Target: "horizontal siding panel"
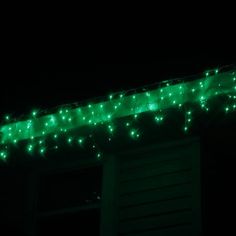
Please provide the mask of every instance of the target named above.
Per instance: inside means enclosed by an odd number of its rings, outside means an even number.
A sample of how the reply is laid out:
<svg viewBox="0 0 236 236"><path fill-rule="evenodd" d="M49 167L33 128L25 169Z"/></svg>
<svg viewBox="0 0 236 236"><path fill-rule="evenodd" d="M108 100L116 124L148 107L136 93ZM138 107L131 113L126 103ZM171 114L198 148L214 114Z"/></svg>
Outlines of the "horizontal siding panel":
<svg viewBox="0 0 236 236"><path fill-rule="evenodd" d="M125 222L120 222L120 233L124 235L124 234L138 232L146 230L162 228L163 227L169 227L180 224L190 224L192 219L192 212L188 210L186 210L186 211L157 216L158 217L149 217L151 218L146 217L141 219Z"/></svg>
<svg viewBox="0 0 236 236"><path fill-rule="evenodd" d="M145 231L125 234L121 234L121 233L118 235L136 236L191 236L196 234L192 234L192 228L191 224L185 224L183 225L179 224L181 225L177 225L170 227L165 227L159 228L157 231L156 229L146 230Z"/></svg>
<svg viewBox="0 0 236 236"><path fill-rule="evenodd" d="M184 149L180 149L182 150L176 149L175 152L174 152L170 150L167 150L164 152L156 154L154 153L142 153L142 155L130 156L125 158L121 158L124 160L121 163L121 168L122 170L126 170L131 168L135 168L142 167L145 165L151 165L167 161L178 160L182 160L191 159L191 157L189 155L189 151L187 147Z"/></svg>
<svg viewBox="0 0 236 236"><path fill-rule="evenodd" d="M156 189L149 191L142 192L136 193L131 193L127 195L120 196L120 206L123 207L131 206L146 203L162 200L167 200L174 197L179 197L189 195L191 194L191 183L187 184L184 184L172 186L166 188Z"/></svg>
<svg viewBox="0 0 236 236"><path fill-rule="evenodd" d="M141 178L150 177L152 176L164 174L179 171L189 169L191 168L191 160L189 159L183 160L185 159L181 160L172 160L159 163L154 163L150 166L141 166L137 168L131 169L128 171L121 173L120 179L122 183L128 180L135 180Z"/></svg>
<svg viewBox="0 0 236 236"><path fill-rule="evenodd" d="M125 208L120 210L120 221L129 221L138 218L140 218L152 215L158 215L165 214L171 212L185 210L190 210L191 208L192 201L191 197L188 196L180 198L167 200L154 203L141 205L130 207Z"/></svg>
<svg viewBox="0 0 236 236"><path fill-rule="evenodd" d="M141 179L137 181L130 181L123 183L120 184L120 191L121 195L130 193L153 189L160 188L167 186L175 185L178 184L182 184L191 182L192 179L191 170L186 170L188 171L182 171L177 173L173 173L164 175L154 176L143 179Z"/></svg>

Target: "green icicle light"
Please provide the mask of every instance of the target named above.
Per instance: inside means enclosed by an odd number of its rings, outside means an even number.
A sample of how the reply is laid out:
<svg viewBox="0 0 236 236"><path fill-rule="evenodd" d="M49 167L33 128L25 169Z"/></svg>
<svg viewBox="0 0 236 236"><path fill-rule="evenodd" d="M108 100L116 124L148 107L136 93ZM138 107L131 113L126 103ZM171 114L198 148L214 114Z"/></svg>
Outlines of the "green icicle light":
<svg viewBox="0 0 236 236"><path fill-rule="evenodd" d="M130 137L136 139L140 137L140 133L130 127L135 121L135 127L142 119L136 119L143 113L148 112L153 113L155 122L159 124L163 124L163 117L160 113L164 110L165 117L168 116L168 108L174 108L183 113L185 105L192 106L198 103L203 110L208 111L210 103L208 101L212 98L219 96L231 96L230 101L223 103L221 109L228 113L235 110L236 106L236 79L235 74L236 70L222 72L218 69L206 72L205 77L190 81L183 81L176 84L167 82L164 86L157 85L156 89L147 89L143 92L131 93L122 93L115 95L109 95L106 101L96 103L94 101L86 105L74 108L64 107L51 114L38 116L37 110L33 110L27 119L10 123L12 119L7 114L5 117L6 124L0 127L1 137L0 135L1 151L0 156L2 159L7 157L10 152L10 148L17 148L20 141L28 141L27 152L31 152L33 149L42 154L45 153L47 145L47 137L50 136L54 143L53 145L57 146L55 143L60 140L57 135L62 134L70 145L73 141L70 131L83 127L89 126L89 129L96 129L99 124L104 124L108 129L108 136L104 139L110 141L112 136L120 131L110 124L117 119L125 118L124 126L128 128ZM190 110L186 112L185 117L184 132L188 131L194 117ZM79 137L76 142L80 145L83 145L84 139ZM39 144L33 147L31 142ZM2 146L7 144L6 152L4 147ZM9 144L18 144L16 145L8 145Z"/></svg>

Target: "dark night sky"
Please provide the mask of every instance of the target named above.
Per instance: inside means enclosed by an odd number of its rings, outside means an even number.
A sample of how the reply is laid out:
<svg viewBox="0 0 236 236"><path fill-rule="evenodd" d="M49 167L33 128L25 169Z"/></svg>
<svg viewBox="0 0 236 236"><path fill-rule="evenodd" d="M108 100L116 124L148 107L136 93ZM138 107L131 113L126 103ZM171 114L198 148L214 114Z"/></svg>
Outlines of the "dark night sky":
<svg viewBox="0 0 236 236"><path fill-rule="evenodd" d="M21 62L15 63L5 62L1 67L1 81L4 81L4 86L1 95L1 115L9 113L15 116L22 114L31 112L32 109L37 108L45 109L60 105L79 101L99 96L105 96L113 92L130 89L164 80L203 72L207 69L234 63L236 58L233 53L225 52L200 50L192 48L171 49L162 48L146 49L117 49L105 50L101 49L97 50L88 49L83 51L78 57L78 61L71 63L66 60L63 62L35 62Z"/></svg>

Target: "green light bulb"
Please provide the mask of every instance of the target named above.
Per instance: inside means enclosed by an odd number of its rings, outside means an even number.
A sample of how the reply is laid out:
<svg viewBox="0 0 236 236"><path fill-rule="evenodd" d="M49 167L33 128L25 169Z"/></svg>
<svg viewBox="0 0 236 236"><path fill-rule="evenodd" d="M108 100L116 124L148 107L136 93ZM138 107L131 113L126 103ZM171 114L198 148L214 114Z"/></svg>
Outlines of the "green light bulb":
<svg viewBox="0 0 236 236"><path fill-rule="evenodd" d="M45 152L45 148L40 148L40 154L44 154Z"/></svg>
<svg viewBox="0 0 236 236"><path fill-rule="evenodd" d="M31 144L27 146L27 150L29 153L33 151L33 144L32 146Z"/></svg>
<svg viewBox="0 0 236 236"><path fill-rule="evenodd" d="M5 118L6 121L9 121L10 120L10 116L8 115L6 115Z"/></svg>
<svg viewBox="0 0 236 236"><path fill-rule="evenodd" d="M32 114L33 117L36 117L37 115L37 111L33 111Z"/></svg>
<svg viewBox="0 0 236 236"><path fill-rule="evenodd" d="M83 139L81 138L79 138L78 141L79 144L82 144L83 143Z"/></svg>
<svg viewBox="0 0 236 236"><path fill-rule="evenodd" d="M0 152L0 156L2 159L6 159L7 158L7 154L6 151L2 151Z"/></svg>
<svg viewBox="0 0 236 236"><path fill-rule="evenodd" d="M101 158L101 153L99 151L96 156L99 161Z"/></svg>

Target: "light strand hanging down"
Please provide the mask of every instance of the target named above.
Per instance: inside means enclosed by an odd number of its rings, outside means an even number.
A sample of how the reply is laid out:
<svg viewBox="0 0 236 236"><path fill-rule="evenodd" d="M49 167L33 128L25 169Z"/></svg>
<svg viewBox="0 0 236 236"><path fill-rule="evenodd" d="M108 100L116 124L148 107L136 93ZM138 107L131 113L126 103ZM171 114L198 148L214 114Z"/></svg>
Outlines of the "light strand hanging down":
<svg viewBox="0 0 236 236"><path fill-rule="evenodd" d="M180 83L174 84L170 81L156 88L127 95L124 92L117 95L109 95L106 101L92 104L92 102L87 105L73 108L63 107L53 113L42 116L38 116L37 110L33 110L27 120L11 122L10 115L5 115L5 124L0 127L1 136L0 137L0 159L6 160L12 148L16 148L16 144L23 140L28 142L26 149L27 153L37 152L44 155L47 150L46 137L51 136L56 141L62 132L67 134L67 143L71 143L75 141L81 146L86 138L79 135L75 137L70 136L70 131L82 127L88 126L95 130L98 124L105 124L108 131L109 142L116 131L112 123L115 119L125 117L132 117L129 119L137 119L140 114L147 112L153 112L154 116L154 122L161 124L164 118L163 111L168 111L169 108L175 108L185 113L185 121L183 127L184 132L188 132L192 119L192 110L185 110L185 104L188 103L194 106L198 105L204 111L209 111L208 101L213 98L223 96L228 97L227 102L222 102L222 109L226 114L232 111L236 110L236 68L228 71L222 71L217 69L208 72L201 78L191 81L181 81ZM139 132L131 126L131 122L126 122L125 125L129 130L130 137L137 140L140 136ZM102 157L102 151L96 148L95 141L91 148L96 150L97 159ZM56 145L52 148L57 149L59 145Z"/></svg>

